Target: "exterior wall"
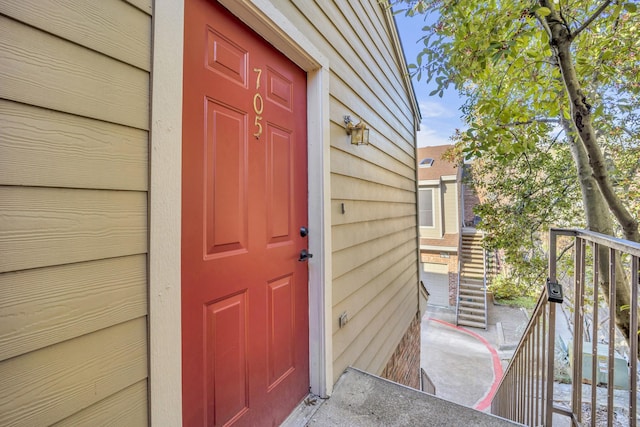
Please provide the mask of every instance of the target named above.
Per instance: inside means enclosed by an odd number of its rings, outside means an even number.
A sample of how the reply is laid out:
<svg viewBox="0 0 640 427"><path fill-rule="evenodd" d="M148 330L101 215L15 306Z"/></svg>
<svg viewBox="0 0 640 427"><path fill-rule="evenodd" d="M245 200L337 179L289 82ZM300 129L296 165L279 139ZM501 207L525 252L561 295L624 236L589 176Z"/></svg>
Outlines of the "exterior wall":
<svg viewBox="0 0 640 427"><path fill-rule="evenodd" d="M149 79L151 55L151 0L95 2L89 8L85 1L71 0L66 2L7 0L0 3L0 251L0 413L0 425L98 425L109 423L134 426L148 424L147 251L148 132L149 128Z"/></svg>
<svg viewBox="0 0 640 427"><path fill-rule="evenodd" d="M422 263L428 263L447 264L449 273L449 305L454 306L456 302L458 275L458 255L454 253L449 253L449 257L444 257L438 252L422 251L420 255Z"/></svg>
<svg viewBox="0 0 640 427"><path fill-rule="evenodd" d="M462 186L463 190L464 216L464 224L470 226L474 225L475 215L473 211L474 207L478 205L480 202L479 198L471 186L466 184Z"/></svg>
<svg viewBox="0 0 640 427"><path fill-rule="evenodd" d="M329 111L331 146L330 150L332 275L332 309L333 381L349 366L380 374L418 310L418 270L416 230L416 179L415 138L416 120L408 86L403 77L407 70L391 43L394 34L387 24L386 10L379 4L368 0L323 4L300 0L278 5L279 11L296 23L324 54L331 65ZM358 146L350 144L342 118L349 114L355 122L362 120L370 127L370 145ZM344 312L350 321L340 329L338 319Z"/></svg>
<svg viewBox="0 0 640 427"><path fill-rule="evenodd" d="M443 183L442 187L443 189L443 206L442 213L444 234L453 234L459 232L459 217L458 212L459 206L458 199L459 201L458 184L454 181Z"/></svg>
<svg viewBox="0 0 640 427"><path fill-rule="evenodd" d="M420 226L420 238L440 238L443 234L442 227L443 223L442 216L443 196L440 185L432 185L426 186L422 185L419 189L433 189L433 197L434 227L426 227Z"/></svg>
<svg viewBox="0 0 640 427"><path fill-rule="evenodd" d="M385 378L413 388L420 389L420 343L421 339L420 326L420 316L417 315L405 333L400 343L382 372L381 376Z"/></svg>

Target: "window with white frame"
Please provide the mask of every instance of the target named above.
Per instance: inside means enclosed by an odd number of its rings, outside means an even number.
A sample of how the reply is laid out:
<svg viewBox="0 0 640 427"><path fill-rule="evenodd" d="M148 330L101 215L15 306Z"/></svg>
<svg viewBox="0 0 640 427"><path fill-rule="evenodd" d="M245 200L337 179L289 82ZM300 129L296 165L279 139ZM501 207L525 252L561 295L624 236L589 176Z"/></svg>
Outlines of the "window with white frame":
<svg viewBox="0 0 640 427"><path fill-rule="evenodd" d="M434 220L433 197L433 189L419 189L419 225L422 227L434 227Z"/></svg>

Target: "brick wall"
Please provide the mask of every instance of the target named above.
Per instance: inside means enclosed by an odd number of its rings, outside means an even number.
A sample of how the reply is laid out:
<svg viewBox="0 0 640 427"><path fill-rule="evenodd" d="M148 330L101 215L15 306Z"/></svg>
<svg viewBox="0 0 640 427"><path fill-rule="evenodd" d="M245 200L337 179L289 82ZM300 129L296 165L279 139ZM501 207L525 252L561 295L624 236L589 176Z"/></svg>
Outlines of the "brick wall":
<svg viewBox="0 0 640 427"><path fill-rule="evenodd" d="M465 184L463 187L464 218L464 225L473 225L475 216L473 208L480 203L479 197L478 197L473 189L470 185Z"/></svg>
<svg viewBox="0 0 640 427"><path fill-rule="evenodd" d="M383 371L381 375L382 377L390 380L413 388L420 389L420 320L417 314L416 315Z"/></svg>
<svg viewBox="0 0 640 427"><path fill-rule="evenodd" d="M440 253L423 251L421 253L421 262L425 263L447 264L449 273L449 306L455 306L456 304L458 273L458 258L457 254L449 253L449 258L443 258Z"/></svg>

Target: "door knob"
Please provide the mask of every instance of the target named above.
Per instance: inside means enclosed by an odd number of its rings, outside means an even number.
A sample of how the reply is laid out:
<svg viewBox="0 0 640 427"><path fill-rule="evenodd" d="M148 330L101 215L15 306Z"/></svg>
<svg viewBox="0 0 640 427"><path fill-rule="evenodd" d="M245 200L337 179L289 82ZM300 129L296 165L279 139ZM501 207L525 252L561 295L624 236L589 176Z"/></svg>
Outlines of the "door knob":
<svg viewBox="0 0 640 427"><path fill-rule="evenodd" d="M300 252L300 256L298 260L298 261L303 262L308 261L308 259L313 257L313 254L311 254L306 250L308 249L302 249Z"/></svg>
<svg viewBox="0 0 640 427"><path fill-rule="evenodd" d="M302 237L306 237L308 234L308 228L304 226L300 227L300 236Z"/></svg>

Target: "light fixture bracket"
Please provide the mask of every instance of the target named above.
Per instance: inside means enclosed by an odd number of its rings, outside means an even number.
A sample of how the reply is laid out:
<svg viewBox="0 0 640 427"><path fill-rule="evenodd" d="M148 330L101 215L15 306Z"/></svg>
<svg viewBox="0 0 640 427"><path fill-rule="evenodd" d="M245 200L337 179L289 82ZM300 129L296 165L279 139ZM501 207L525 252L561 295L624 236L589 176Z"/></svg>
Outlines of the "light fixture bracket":
<svg viewBox="0 0 640 427"><path fill-rule="evenodd" d="M345 127L347 135L350 135L351 139L351 144L356 145L369 145L369 129L363 121L356 124L353 123L353 121L349 115L345 115L344 118Z"/></svg>

